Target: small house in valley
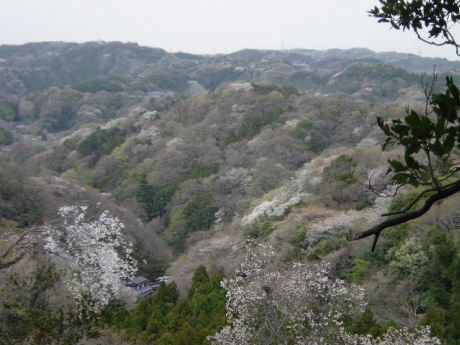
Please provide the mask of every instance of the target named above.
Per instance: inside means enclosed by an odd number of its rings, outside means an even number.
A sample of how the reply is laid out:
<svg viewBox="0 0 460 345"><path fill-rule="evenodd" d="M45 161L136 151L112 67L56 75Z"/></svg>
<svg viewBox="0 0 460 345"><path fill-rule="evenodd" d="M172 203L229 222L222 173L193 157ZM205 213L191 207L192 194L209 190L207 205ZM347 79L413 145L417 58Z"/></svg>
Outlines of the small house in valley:
<svg viewBox="0 0 460 345"><path fill-rule="evenodd" d="M127 282L125 285L132 288L137 296L147 296L153 293L158 287L158 286L148 279L142 276L138 276Z"/></svg>
<svg viewBox="0 0 460 345"><path fill-rule="evenodd" d="M144 277L140 276L138 276L127 282L126 285L127 286L134 288L135 290L139 290L144 287L150 284L150 280Z"/></svg>

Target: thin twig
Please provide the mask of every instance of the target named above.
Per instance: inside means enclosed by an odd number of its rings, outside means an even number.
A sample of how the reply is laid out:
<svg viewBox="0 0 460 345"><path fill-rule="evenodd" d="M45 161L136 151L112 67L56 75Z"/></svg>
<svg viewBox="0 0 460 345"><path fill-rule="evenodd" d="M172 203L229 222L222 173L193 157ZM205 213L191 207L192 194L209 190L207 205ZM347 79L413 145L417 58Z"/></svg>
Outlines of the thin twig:
<svg viewBox="0 0 460 345"><path fill-rule="evenodd" d="M418 218L427 212L431 208L434 203L438 201L446 198L460 191L460 180L457 180L435 194L432 195L427 199L422 207L414 211L400 216L395 218L389 219L361 233L353 239L356 240L362 239L370 236L374 236L374 242L373 249L375 249L375 245L381 232L385 229L397 225L402 224L416 218Z"/></svg>
<svg viewBox="0 0 460 345"><path fill-rule="evenodd" d="M436 191L436 189L429 189L420 193L404 210L393 212L382 214L383 217L401 214L405 213L411 209L424 195L430 192Z"/></svg>

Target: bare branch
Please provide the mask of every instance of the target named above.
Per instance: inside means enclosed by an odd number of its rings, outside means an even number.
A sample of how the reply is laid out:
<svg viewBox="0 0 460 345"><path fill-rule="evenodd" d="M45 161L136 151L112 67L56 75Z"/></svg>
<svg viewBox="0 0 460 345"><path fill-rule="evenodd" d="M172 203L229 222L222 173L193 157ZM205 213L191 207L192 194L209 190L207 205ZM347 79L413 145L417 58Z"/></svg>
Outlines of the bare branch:
<svg viewBox="0 0 460 345"><path fill-rule="evenodd" d="M387 189L388 181L387 183L385 187L385 188L380 189L372 185L372 178L374 174L372 174L369 179L367 185L359 184L362 188L366 189L375 195L379 197L385 197L392 198L396 196L401 188L407 185L407 183L405 183L398 185L395 189L393 193L387 193L388 187Z"/></svg>
<svg viewBox="0 0 460 345"><path fill-rule="evenodd" d="M32 241L30 240L26 241L29 237L29 235L41 233L48 231L46 225L35 225L23 233L7 248L3 254L0 254L0 270L9 267L14 264L21 260L25 255L24 251L32 246L38 246L44 243L41 241ZM64 224L54 224L50 223L54 232L65 228L67 226ZM89 221L97 218L98 213L91 216L85 217L84 222L88 222ZM7 260L6 259L13 251L18 252L13 259ZM49 252L51 254L57 255L58 254ZM61 256L62 259L69 260Z"/></svg>
<svg viewBox="0 0 460 345"><path fill-rule="evenodd" d="M457 45L448 40L441 42L431 41L424 38L423 38L417 30L415 30L415 32L418 38L419 39L424 42L431 45L438 46L451 45L455 45L455 46Z"/></svg>
<svg viewBox="0 0 460 345"><path fill-rule="evenodd" d="M422 207L414 211L400 216L395 218L389 219L361 233L352 240L357 240L365 238L371 236L375 236L374 241L372 248L372 252L374 250L379 236L382 231L387 228L397 225L405 223L411 220L419 217L429 211L433 204L440 200L444 199L460 191L460 180L457 180L443 189L432 195L427 199Z"/></svg>
<svg viewBox="0 0 460 345"><path fill-rule="evenodd" d="M369 182L367 186L362 185L362 187L366 188L367 189L371 192L375 194L376 196L381 197L392 198L396 196L402 187L407 185L407 183L402 184L397 186L392 194L388 193L387 192L388 188L383 189L379 189L371 185L370 182Z"/></svg>
<svg viewBox="0 0 460 345"><path fill-rule="evenodd" d="M411 209L423 196L430 192L436 191L436 189L429 189L420 193L405 209L400 211L387 213L380 215L384 217L389 216L401 214L405 213Z"/></svg>
<svg viewBox="0 0 460 345"><path fill-rule="evenodd" d="M453 176L453 175L459 171L460 171L460 167L456 167L451 169L450 168L449 174L445 177L439 180L439 182L442 182L448 179Z"/></svg>
<svg viewBox="0 0 460 345"><path fill-rule="evenodd" d="M42 231L39 227L35 227L30 229L25 232L9 247L7 249L0 257L1 258L3 259L7 257L13 249L21 243L29 234Z"/></svg>
<svg viewBox="0 0 460 345"><path fill-rule="evenodd" d="M0 270L7 268L15 264L21 260L24 256L26 254L22 253L23 254L19 255L12 259L8 261L7 261L2 258L0 258Z"/></svg>
<svg viewBox="0 0 460 345"><path fill-rule="evenodd" d="M424 75L421 75L421 79L420 81L425 98L425 116L428 116L433 112L429 110L431 103L430 101L434 91L435 85L436 87L438 75L435 70L436 66L433 66L433 73L432 71L433 77L431 78L431 82L429 82L429 80L425 82L425 80Z"/></svg>
<svg viewBox="0 0 460 345"><path fill-rule="evenodd" d="M64 260L73 264L75 264L77 263L73 260L71 260L63 255L57 252L44 249L47 253L58 257ZM77 264L80 267L83 268L82 266Z"/></svg>

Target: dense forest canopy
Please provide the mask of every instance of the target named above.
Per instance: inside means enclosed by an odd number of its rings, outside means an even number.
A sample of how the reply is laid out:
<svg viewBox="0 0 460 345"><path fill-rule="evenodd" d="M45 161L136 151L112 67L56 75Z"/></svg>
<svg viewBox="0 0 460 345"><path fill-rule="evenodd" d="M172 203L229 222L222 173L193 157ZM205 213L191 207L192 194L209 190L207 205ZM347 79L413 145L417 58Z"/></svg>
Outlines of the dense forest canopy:
<svg viewBox="0 0 460 345"><path fill-rule="evenodd" d="M459 344L460 248L458 199L459 99L457 62L396 53L375 53L366 49L337 50L244 50L230 54L200 56L116 42L63 43L53 42L0 47L0 337L0 344L167 344L171 345L210 344ZM454 41L441 19L456 23L458 10L455 1L382 1L370 14L396 28L418 31L428 24L430 38ZM429 81L434 64L438 69L437 84L419 80ZM373 252L369 240L349 241L375 235ZM135 279L148 284L136 291Z"/></svg>

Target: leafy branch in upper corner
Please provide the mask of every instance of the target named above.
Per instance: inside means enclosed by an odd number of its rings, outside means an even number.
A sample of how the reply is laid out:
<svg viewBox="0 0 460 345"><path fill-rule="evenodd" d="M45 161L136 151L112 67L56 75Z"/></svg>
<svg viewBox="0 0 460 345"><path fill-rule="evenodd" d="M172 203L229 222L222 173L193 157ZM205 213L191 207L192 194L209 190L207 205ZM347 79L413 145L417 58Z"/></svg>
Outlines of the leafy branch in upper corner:
<svg viewBox="0 0 460 345"><path fill-rule="evenodd" d="M457 174L460 170L460 162L455 160L458 156L457 148L460 148L460 118L458 112L460 108L460 92L450 76L446 78L446 92L439 94L432 94L435 80L428 86L424 87L426 102L425 110L421 113L407 107L404 119L394 119L388 123L381 118L377 118L378 125L387 137L382 147L383 151L390 145L398 145L404 148L404 158L389 160L389 166L388 172L391 176L391 181L398 189L402 186L409 185L422 189L415 199L401 211L384 214L383 216L394 216L367 230L358 235L355 239L359 239L374 235L373 251L381 231L389 227L400 224L419 217L426 213L435 202L446 198L460 191L460 180ZM423 206L414 210L414 206L425 198Z"/></svg>
<svg viewBox="0 0 460 345"><path fill-rule="evenodd" d="M404 0L380 0L380 7L376 6L368 12L380 22L390 23L392 27L398 30L410 30L414 31L418 38L424 42L430 44L437 46L449 45L454 46L456 50L456 54L460 56L460 45L455 39L452 33L453 26L460 20L460 10L459 1L455 0L414 0L410 1Z"/></svg>
<svg viewBox="0 0 460 345"><path fill-rule="evenodd" d="M460 148L460 120L458 114L460 107L460 91L454 83L452 77L447 77L445 93L432 94L436 79L436 75L431 84L424 86L426 102L425 109L422 113L407 108L405 119L395 119L388 123L378 117L378 124L387 137L381 150L385 150L388 145L401 145L404 149L404 160L389 160L392 184L396 185L396 192L406 185L423 188L415 199L401 211L384 214L383 216L394 216L359 234L355 239L374 236L372 250L374 250L380 234L386 228L407 222L423 215L438 201L446 198L460 191L460 180L457 174L460 169L459 162L452 159L459 158L455 148ZM460 18L459 0L379 0L380 4L369 11L370 15L378 19L378 22L390 23L395 30L413 30L419 39L426 43L438 46L449 45L455 47L456 54L460 56L460 45L452 34L454 26ZM412 209L425 198L423 206L414 210Z"/></svg>

